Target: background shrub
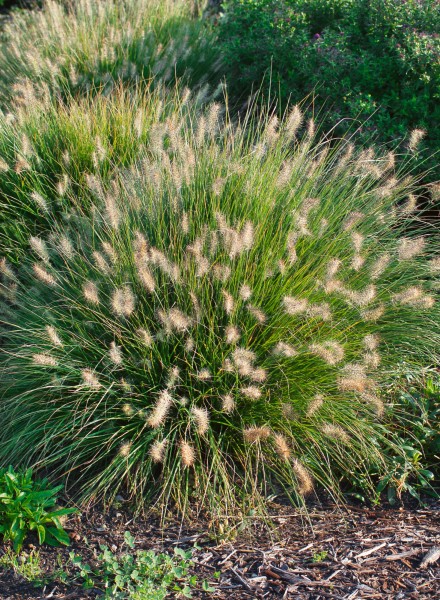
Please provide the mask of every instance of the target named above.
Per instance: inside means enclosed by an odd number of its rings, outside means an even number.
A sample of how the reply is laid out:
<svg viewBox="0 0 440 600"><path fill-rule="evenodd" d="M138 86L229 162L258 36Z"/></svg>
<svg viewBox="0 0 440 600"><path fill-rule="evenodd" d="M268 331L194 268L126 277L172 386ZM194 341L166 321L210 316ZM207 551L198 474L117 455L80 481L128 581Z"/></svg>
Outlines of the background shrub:
<svg viewBox="0 0 440 600"><path fill-rule="evenodd" d="M220 34L230 92L245 101L252 88L257 90L264 77L263 88L267 96L271 88L272 98L280 98L284 105L289 100L299 102L313 93L315 111L322 110L323 104L328 115L327 128L339 122L338 133L360 127L360 140L369 144L372 138L394 145L410 130L417 128L426 129L426 156L440 149L439 127L440 119L440 4L435 0L418 1L404 0L229 0L223 4L224 15L220 21ZM423 162L421 169L434 168L429 180L439 178L438 159L434 158L429 163Z"/></svg>
<svg viewBox="0 0 440 600"><path fill-rule="evenodd" d="M0 460L20 461L73 477L70 485L85 498L114 497L122 487L127 488L139 508L155 495L165 507L173 500L181 511L202 507L222 516L238 506L249 508L270 490L284 489L294 502L312 491L314 481L337 498L340 480L353 480L353 473L364 473L367 490L374 494L373 475L386 475L388 451L400 452L382 417L387 411L379 386L392 380L394 368L403 360L410 366L438 360L440 318L432 292L439 283L435 242L406 232L408 215L416 209L410 181L394 175L392 155L376 157L372 151L356 154L348 143L335 150L313 139L314 124L309 121L302 143L296 137L303 118L296 106L281 124L276 117L247 122L236 128L220 121L221 106L213 105L197 119L170 118L161 133L150 140L138 166L115 172L112 182L97 178L94 210L76 214L68 225L54 223L46 238L33 237L19 273L2 261L5 331L0 352L3 424L0 433Z"/></svg>

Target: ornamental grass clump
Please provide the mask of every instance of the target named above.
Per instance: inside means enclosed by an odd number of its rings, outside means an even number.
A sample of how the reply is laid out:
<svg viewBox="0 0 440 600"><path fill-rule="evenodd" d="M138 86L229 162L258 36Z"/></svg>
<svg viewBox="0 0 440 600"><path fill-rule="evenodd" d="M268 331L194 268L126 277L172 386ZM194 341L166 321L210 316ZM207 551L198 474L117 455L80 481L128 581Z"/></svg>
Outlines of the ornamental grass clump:
<svg viewBox="0 0 440 600"><path fill-rule="evenodd" d="M3 42L0 48L0 101L7 104L12 96L20 94L25 102L31 89L37 94L49 91L51 95L58 98L80 93L108 93L121 81L130 85L151 80L172 83L177 79L184 80L203 96L215 93L208 85L216 73L218 83L221 60L212 32L206 22L193 16L194 3L188 0L66 0L61 1L45 0L42 10L18 11L3 27Z"/></svg>
<svg viewBox="0 0 440 600"><path fill-rule="evenodd" d="M213 517L256 506L267 495L284 491L294 503L325 488L335 499L341 496L340 481L362 481L367 490L375 490L370 475L387 473L388 456L400 451L382 417L389 410L381 393L398 363L425 364L438 359L440 335L439 305L435 300L439 269L436 241L407 229L408 210L414 205L411 182L393 173L391 157L355 152L348 143L336 149L313 139L313 122L298 136L303 117L296 107L280 123L275 116L253 118L234 128L216 103L197 119L170 119L160 135L146 145L145 154L135 167L115 172L112 181L95 186L94 210L81 213L68 225L54 224L44 238L29 238L29 251L18 270L1 261L4 334L0 354L2 378L0 459L34 466L67 478L69 488L84 499L111 498L124 490L141 510L154 501L186 513L206 508Z"/></svg>

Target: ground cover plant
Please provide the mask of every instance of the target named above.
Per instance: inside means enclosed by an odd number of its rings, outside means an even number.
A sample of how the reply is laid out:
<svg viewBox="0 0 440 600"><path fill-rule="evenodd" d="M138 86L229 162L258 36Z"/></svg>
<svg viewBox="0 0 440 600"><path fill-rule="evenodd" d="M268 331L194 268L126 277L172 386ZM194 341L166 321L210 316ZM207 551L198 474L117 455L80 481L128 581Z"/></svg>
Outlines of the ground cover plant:
<svg viewBox="0 0 440 600"><path fill-rule="evenodd" d="M440 4L435 0L418 1L409 0L229 0L223 3L223 16L220 20L220 35L230 93L245 101L250 92L261 86L267 96L286 102L313 101L315 111L325 109L327 130L339 123L337 133L359 129L358 141L370 143L372 138L394 145L415 128L426 130L424 161L420 170L434 169L426 181L439 179L438 158L425 160L440 147L438 124L440 120Z"/></svg>
<svg viewBox="0 0 440 600"><path fill-rule="evenodd" d="M67 478L68 487L86 500L111 499L124 488L140 511L156 499L161 507L174 506L184 514L207 508L214 519L236 511L247 513L269 494L283 491L296 503L318 487L339 498L341 481L353 481L362 473L366 493L375 494L374 478L388 473L390 455L402 453L382 418L388 410L380 391L401 361L414 366L438 361L440 312L434 297L439 275L438 242L406 227L417 208L411 179L394 172L393 154L356 153L348 142L336 149L314 138L314 122L307 122L299 139L303 116L294 106L281 123L274 115L254 117L236 127L222 115L222 106L213 103L203 115L190 120L172 115L146 146L144 155L133 168L114 171L111 183L97 175L93 182L94 210L77 211L71 223L54 222L44 237L30 236L30 250L17 270L1 262L5 335L1 350L3 427L0 433L0 459L27 463Z"/></svg>
<svg viewBox="0 0 440 600"><path fill-rule="evenodd" d="M207 95L209 83L220 69L221 61L208 23L194 17L194 8L197 4L188 0L113 0L102 2L91 0L60 1L46 0L42 10L17 11L2 30L3 42L0 49L0 97L3 103L8 102L14 94L21 93L26 97L30 89L38 94L48 90L53 96L62 97L85 92L106 94L122 81L130 84L147 81L172 83L181 78L199 89L200 94Z"/></svg>

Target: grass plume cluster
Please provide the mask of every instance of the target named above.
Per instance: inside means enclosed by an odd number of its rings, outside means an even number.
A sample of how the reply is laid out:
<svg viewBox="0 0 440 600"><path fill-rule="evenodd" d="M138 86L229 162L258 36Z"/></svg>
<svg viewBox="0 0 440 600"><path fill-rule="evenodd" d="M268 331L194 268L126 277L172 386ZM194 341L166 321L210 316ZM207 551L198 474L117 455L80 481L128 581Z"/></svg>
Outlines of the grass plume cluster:
<svg viewBox="0 0 440 600"><path fill-rule="evenodd" d="M176 79L182 80L198 89L201 98L216 92L209 88L210 79L221 70L221 60L210 29L204 21L193 17L194 2L187 0L110 0L103 2L92 0L69 0L65 1L45 0L42 10L19 11L4 25L3 40L0 50L0 98L4 103L20 96L22 103L32 102L35 96L47 94L61 99L77 93L100 93L106 95L122 82L128 85L141 82L174 83Z"/></svg>
<svg viewBox="0 0 440 600"><path fill-rule="evenodd" d="M1 354L3 424L0 433L0 459L30 464L69 478L70 486L86 499L114 497L121 489L128 489L139 508L154 497L163 507L175 502L182 513L201 506L216 515L251 506L269 492L283 490L297 503L317 487L339 497L339 482L361 472L372 491L368 473L386 473L384 447L399 452L382 418L387 409L380 392L398 363L427 364L438 359L440 332L439 306L434 297L440 269L437 243L428 236L408 231L407 224L416 209L411 181L394 173L392 155L377 156L371 151L356 153L347 142L335 148L315 139L313 122L305 124L296 106L280 122L275 116L252 118L234 127L219 104L212 104L198 118L173 114L147 139L133 166L113 169L109 178L98 172L87 184L94 204L82 211L72 190L65 192L75 213L66 224L54 218L43 236L29 236L29 250L18 268L1 261L4 336Z"/></svg>

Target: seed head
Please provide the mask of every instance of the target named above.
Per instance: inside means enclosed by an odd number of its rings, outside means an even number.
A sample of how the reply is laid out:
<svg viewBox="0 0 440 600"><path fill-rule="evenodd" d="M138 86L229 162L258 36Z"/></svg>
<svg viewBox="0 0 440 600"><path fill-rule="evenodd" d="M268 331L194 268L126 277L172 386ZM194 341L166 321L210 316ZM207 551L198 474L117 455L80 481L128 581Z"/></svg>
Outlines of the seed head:
<svg viewBox="0 0 440 600"><path fill-rule="evenodd" d="M110 345L109 353L109 357L111 361L112 362L116 365L120 366L123 362L123 358L122 353L120 346L117 346L115 342L113 340Z"/></svg>
<svg viewBox="0 0 440 600"><path fill-rule="evenodd" d="M295 458L292 462L292 467L295 474L297 478L299 485L298 491L301 495L305 496L313 491L313 481L310 475L307 470L304 466L299 460Z"/></svg>
<svg viewBox="0 0 440 600"><path fill-rule="evenodd" d="M293 139L295 136L303 121L303 115L301 111L297 105L292 107L292 108L287 118L285 126L286 128L286 134L289 139Z"/></svg>
<svg viewBox="0 0 440 600"><path fill-rule="evenodd" d="M55 327L49 325L45 327L50 341L54 346L59 347L63 347L63 343L56 330Z"/></svg>
<svg viewBox="0 0 440 600"><path fill-rule="evenodd" d="M4 258L0 258L0 272L5 278L10 279L15 279L15 275L13 271L8 264L6 258L2 257Z"/></svg>
<svg viewBox="0 0 440 600"><path fill-rule="evenodd" d="M292 346L291 345L284 342L278 342L274 348L273 353L278 356L282 356L290 358L296 356L298 353L296 349Z"/></svg>
<svg viewBox="0 0 440 600"><path fill-rule="evenodd" d="M240 390L243 395L247 398L251 400L257 400L261 398L262 394L261 390L257 387L255 386L246 386L248 387L244 387Z"/></svg>
<svg viewBox="0 0 440 600"><path fill-rule="evenodd" d="M412 152L416 152L420 144L421 140L425 137L426 133L426 131L422 129L415 129L411 131L409 138L408 145L408 149Z"/></svg>
<svg viewBox="0 0 440 600"><path fill-rule="evenodd" d="M277 433L274 437L275 450L282 460L287 461L289 460L291 453L289 446L285 437L281 434Z"/></svg>
<svg viewBox="0 0 440 600"><path fill-rule="evenodd" d="M307 315L311 317L318 318L322 319L324 321L328 321L332 319L332 314L329 303L324 302L319 304L310 305L307 309Z"/></svg>
<svg viewBox="0 0 440 600"><path fill-rule="evenodd" d="M95 264L99 271L105 275L107 275L111 274L112 270L110 266L104 257L100 252L96 251L94 251L92 255L94 260Z"/></svg>
<svg viewBox="0 0 440 600"><path fill-rule="evenodd" d="M399 260L409 260L422 253L426 244L426 240L422 237L413 239L411 238L401 238L398 249L398 256Z"/></svg>
<svg viewBox="0 0 440 600"><path fill-rule="evenodd" d="M363 393L362 395L361 393L361 398L366 402L374 407L376 413L379 417L383 415L385 409L383 401L376 395L375 394L367 393Z"/></svg>
<svg viewBox="0 0 440 600"><path fill-rule="evenodd" d="M307 410L306 415L309 418L313 416L321 407L322 406L324 401L324 397L320 394L317 394L310 403Z"/></svg>
<svg viewBox="0 0 440 600"><path fill-rule="evenodd" d="M300 299L290 296L286 296L283 298L283 302L285 310L289 315L297 315L303 313L307 310L308 305L308 301L305 299Z"/></svg>
<svg viewBox="0 0 440 600"><path fill-rule="evenodd" d="M222 290L222 292L224 300L224 308L227 314L231 314L233 312L234 308L234 300L231 294L225 290Z"/></svg>
<svg viewBox="0 0 440 600"><path fill-rule="evenodd" d="M43 353L37 353L32 355L33 363L37 365L44 366L56 367L58 365L58 361L53 357L47 354Z"/></svg>
<svg viewBox="0 0 440 600"><path fill-rule="evenodd" d="M252 290L251 289L248 285L244 284L243 284L240 289L240 297L245 301L246 301L250 298L252 294Z"/></svg>
<svg viewBox="0 0 440 600"><path fill-rule="evenodd" d="M83 385L92 389L97 389L101 388L101 384L92 369L88 368L84 368L81 373L83 382Z"/></svg>
<svg viewBox="0 0 440 600"><path fill-rule="evenodd" d="M117 289L113 291L112 297L111 304L113 312L118 316L123 317L128 317L132 315L135 309L135 297L130 287L128 285Z"/></svg>
<svg viewBox="0 0 440 600"><path fill-rule="evenodd" d="M171 407L173 401L171 396L168 390L161 391L154 407L147 421L148 425L153 428L157 428L163 424Z"/></svg>
<svg viewBox="0 0 440 600"><path fill-rule="evenodd" d="M127 403L125 403L122 408L122 412L125 413L123 414L129 417L133 415L134 414L134 410L131 404Z"/></svg>
<svg viewBox="0 0 440 600"><path fill-rule="evenodd" d="M380 341L379 336L376 334L369 334L364 337L364 338L363 342L366 349L366 350L373 351L377 349L379 345Z"/></svg>
<svg viewBox="0 0 440 600"><path fill-rule="evenodd" d="M45 268L38 264L34 264L33 266L33 270L36 277L41 281L47 285L51 286L55 286L56 284L56 280L53 275L50 274Z"/></svg>
<svg viewBox="0 0 440 600"><path fill-rule="evenodd" d="M253 317L258 321L258 323L262 324L267 320L267 316L265 315L263 311L256 307L251 305L248 305L248 310Z"/></svg>
<svg viewBox="0 0 440 600"><path fill-rule="evenodd" d="M221 397L222 403L222 410L228 414L232 413L235 408L235 401L232 395L233 394L226 394Z"/></svg>
<svg viewBox="0 0 440 600"><path fill-rule="evenodd" d="M256 426L245 428L243 432L244 438L247 443L253 443L266 440L271 436L271 431L268 427L264 426L260 427Z"/></svg>
<svg viewBox="0 0 440 600"><path fill-rule="evenodd" d="M42 211L48 213L49 209L47 202L43 197L42 195L34 191L31 195L31 198Z"/></svg>
<svg viewBox="0 0 440 600"><path fill-rule="evenodd" d="M46 244L40 237L31 236L29 240L30 245L33 250L44 263L49 263L49 256Z"/></svg>
<svg viewBox="0 0 440 600"><path fill-rule="evenodd" d="M125 442L123 443L122 443L119 449L119 453L122 457L126 458L129 456L132 445L131 442Z"/></svg>
<svg viewBox="0 0 440 600"><path fill-rule="evenodd" d="M90 303L95 305L99 304L98 288L97 288L96 284L90 281L88 281L84 284L83 289L83 294L85 299Z"/></svg>
<svg viewBox="0 0 440 600"><path fill-rule="evenodd" d="M192 415L196 423L198 435L204 435L208 431L209 427L209 414L207 409L203 408L196 407L192 407L191 410Z"/></svg>
<svg viewBox="0 0 440 600"><path fill-rule="evenodd" d="M340 441L345 444L349 443L350 439L346 431L340 426L336 424L326 423L321 426L321 432L325 435L329 437Z"/></svg>
<svg viewBox="0 0 440 600"><path fill-rule="evenodd" d="M376 261L371 267L370 276L372 280L377 280L387 268L391 260L390 255L386 253L379 257Z"/></svg>
<svg viewBox="0 0 440 600"><path fill-rule="evenodd" d="M341 344L335 341L326 341L320 344L312 344L309 348L310 352L321 358L328 364L333 366L343 360L344 356L344 349Z"/></svg>
<svg viewBox="0 0 440 600"><path fill-rule="evenodd" d="M235 344L239 341L240 337L240 332L238 328L234 326L230 325L226 327L225 335L226 343L231 344Z"/></svg>
<svg viewBox="0 0 440 600"><path fill-rule="evenodd" d="M358 364L349 364L344 366L343 371L343 376L338 378L338 386L340 390L344 392L348 391L359 392L363 392L371 386L366 374L364 365Z"/></svg>
<svg viewBox="0 0 440 600"><path fill-rule="evenodd" d="M355 211L351 213L350 213L344 223L343 228L346 232L352 229L364 216L364 214L360 212Z"/></svg>
<svg viewBox="0 0 440 600"><path fill-rule="evenodd" d="M162 463L164 459L164 455L167 443L166 439L159 441L155 441L150 450L150 455L154 463Z"/></svg>
<svg viewBox="0 0 440 600"><path fill-rule="evenodd" d="M194 449L190 444L185 441L180 442L180 450L182 462L185 467L189 468L194 464L195 460L195 453Z"/></svg>

